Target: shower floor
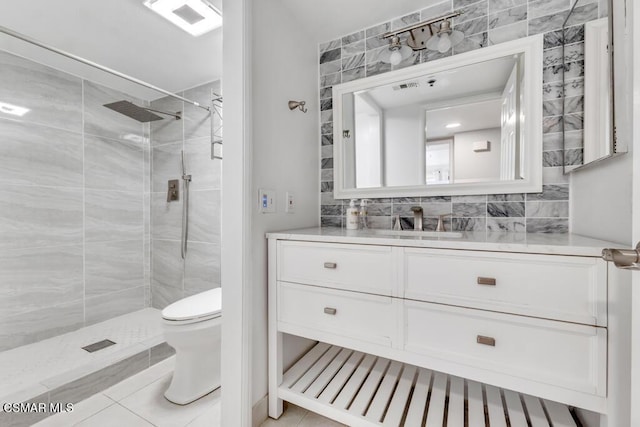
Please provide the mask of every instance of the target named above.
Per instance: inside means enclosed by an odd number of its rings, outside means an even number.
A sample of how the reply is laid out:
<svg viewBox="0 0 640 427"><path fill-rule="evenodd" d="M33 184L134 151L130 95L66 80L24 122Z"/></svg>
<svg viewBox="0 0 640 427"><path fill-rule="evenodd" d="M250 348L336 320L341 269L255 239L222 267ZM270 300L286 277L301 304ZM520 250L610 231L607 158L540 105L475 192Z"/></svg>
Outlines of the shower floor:
<svg viewBox="0 0 640 427"><path fill-rule="evenodd" d="M162 331L160 311L152 308L147 308L68 333L0 353L0 402L20 402L50 393L62 387L147 350L164 342ZM108 338L116 344L92 353L85 351L82 347Z"/></svg>

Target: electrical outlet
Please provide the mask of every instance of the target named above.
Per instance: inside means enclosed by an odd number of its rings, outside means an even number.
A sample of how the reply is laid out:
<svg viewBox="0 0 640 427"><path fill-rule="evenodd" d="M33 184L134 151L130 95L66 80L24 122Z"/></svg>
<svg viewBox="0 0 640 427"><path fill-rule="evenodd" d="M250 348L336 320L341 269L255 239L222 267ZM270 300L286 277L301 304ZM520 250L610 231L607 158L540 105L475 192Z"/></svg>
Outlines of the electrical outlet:
<svg viewBox="0 0 640 427"><path fill-rule="evenodd" d="M263 189L259 189L259 211L262 213L276 213L276 192L273 190Z"/></svg>
<svg viewBox="0 0 640 427"><path fill-rule="evenodd" d="M291 214L296 212L295 211L295 199L293 194L287 191L286 196L286 209L285 207L286 212Z"/></svg>

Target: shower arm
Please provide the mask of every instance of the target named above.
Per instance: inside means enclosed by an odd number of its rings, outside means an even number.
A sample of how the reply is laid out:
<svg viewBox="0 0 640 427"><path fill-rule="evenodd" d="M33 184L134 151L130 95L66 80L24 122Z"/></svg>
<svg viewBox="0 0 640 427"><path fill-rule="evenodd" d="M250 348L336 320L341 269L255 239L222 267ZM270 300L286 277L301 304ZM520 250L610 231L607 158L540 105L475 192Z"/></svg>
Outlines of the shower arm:
<svg viewBox="0 0 640 427"><path fill-rule="evenodd" d="M145 107L139 107L141 108L148 111L168 116L173 117L177 120L181 120L182 116L181 112L174 113L170 113Z"/></svg>
<svg viewBox="0 0 640 427"><path fill-rule="evenodd" d="M208 106L204 106L197 102L188 99L176 94L160 88L144 81L120 72L73 54L44 43L21 33L12 30L4 26L0 26L0 33L3 33L31 44L50 51L92 67L121 78L156 91L203 109L208 111L212 110Z"/></svg>

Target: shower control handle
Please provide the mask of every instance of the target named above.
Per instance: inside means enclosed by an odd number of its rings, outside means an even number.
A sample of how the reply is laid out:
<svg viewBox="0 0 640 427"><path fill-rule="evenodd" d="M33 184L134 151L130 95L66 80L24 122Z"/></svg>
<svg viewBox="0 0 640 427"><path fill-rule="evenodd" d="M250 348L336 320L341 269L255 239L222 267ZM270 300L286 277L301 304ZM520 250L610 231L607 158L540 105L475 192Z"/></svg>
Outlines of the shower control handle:
<svg viewBox="0 0 640 427"><path fill-rule="evenodd" d="M168 185L167 202L178 201L179 199L179 180L175 179L176 180L170 180L168 181Z"/></svg>
<svg viewBox="0 0 640 427"><path fill-rule="evenodd" d="M329 307L325 307L324 309L324 313L330 315L335 315L337 313L337 309L335 308Z"/></svg>

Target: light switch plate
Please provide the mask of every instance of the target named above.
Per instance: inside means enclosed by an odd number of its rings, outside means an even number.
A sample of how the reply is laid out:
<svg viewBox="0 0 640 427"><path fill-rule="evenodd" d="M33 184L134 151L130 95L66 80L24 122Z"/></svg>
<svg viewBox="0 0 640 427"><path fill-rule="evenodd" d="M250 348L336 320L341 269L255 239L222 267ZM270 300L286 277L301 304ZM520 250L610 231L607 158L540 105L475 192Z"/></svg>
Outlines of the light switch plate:
<svg viewBox="0 0 640 427"><path fill-rule="evenodd" d="M286 213L291 213L289 214L295 213L295 200L294 196L291 192L287 192L286 195Z"/></svg>
<svg viewBox="0 0 640 427"><path fill-rule="evenodd" d="M276 213L276 193L274 190L264 189L259 189L259 211L262 213Z"/></svg>

